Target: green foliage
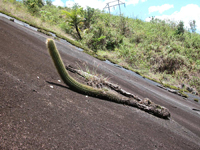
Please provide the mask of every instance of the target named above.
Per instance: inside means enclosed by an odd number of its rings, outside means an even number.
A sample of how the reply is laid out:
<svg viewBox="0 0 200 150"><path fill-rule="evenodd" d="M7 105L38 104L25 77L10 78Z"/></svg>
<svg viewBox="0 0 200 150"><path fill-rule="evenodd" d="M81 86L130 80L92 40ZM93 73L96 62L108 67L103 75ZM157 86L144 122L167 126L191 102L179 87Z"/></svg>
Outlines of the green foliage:
<svg viewBox="0 0 200 150"><path fill-rule="evenodd" d="M120 34L126 37L128 37L132 34L131 33L128 22L128 17L121 16L120 21L118 24L119 25L119 29L118 27L120 33L122 33Z"/></svg>
<svg viewBox="0 0 200 150"><path fill-rule="evenodd" d="M16 0L6 0L11 3L16 3Z"/></svg>
<svg viewBox="0 0 200 150"><path fill-rule="evenodd" d="M24 5L27 6L28 9L31 13L36 14L43 5L44 7L44 4L42 0L23 0Z"/></svg>
<svg viewBox="0 0 200 150"><path fill-rule="evenodd" d="M167 84L163 84L163 86L171 89L178 90L180 89L175 86Z"/></svg>
<svg viewBox="0 0 200 150"><path fill-rule="evenodd" d="M189 83L191 85L189 86L193 86L196 87L199 92L200 90L200 78L196 77L192 77L192 78Z"/></svg>
<svg viewBox="0 0 200 150"><path fill-rule="evenodd" d="M50 33L42 29L38 29L37 31L47 35L50 36L52 36Z"/></svg>
<svg viewBox="0 0 200 150"><path fill-rule="evenodd" d="M189 25L190 23L190 28L193 33L197 32L196 31L196 21L194 19L193 21L190 21Z"/></svg>
<svg viewBox="0 0 200 150"><path fill-rule="evenodd" d="M89 34L92 36L88 37L87 41L86 45L87 44L89 48L93 49L95 52L99 49L105 49L106 39L105 41L106 36L104 36L105 34L104 27L103 29L103 24L98 24L94 27L92 27L92 34Z"/></svg>
<svg viewBox="0 0 200 150"><path fill-rule="evenodd" d="M179 90L179 94L180 93L182 97L188 98L188 95L184 93L184 92Z"/></svg>
<svg viewBox="0 0 200 150"><path fill-rule="evenodd" d="M86 10L85 9L83 13L85 14L83 14L85 19L84 22L84 27L85 29L90 28L91 23L94 23L95 18L94 17L95 13L95 9L90 7L87 7Z"/></svg>
<svg viewBox="0 0 200 150"><path fill-rule="evenodd" d="M138 32L140 33L136 33L130 38L130 42L133 43L139 44L139 43L143 42L144 38L145 38L145 34L142 32Z"/></svg>
<svg viewBox="0 0 200 150"><path fill-rule="evenodd" d="M62 30L65 31L65 33L72 34L73 34L73 28L64 22L65 23L62 23L59 25Z"/></svg>
<svg viewBox="0 0 200 150"><path fill-rule="evenodd" d="M81 16L82 9L80 6L80 8L76 5L74 5L72 10L70 12L68 11L63 10L62 13L62 14L66 16L67 20L65 21L68 22L69 25L75 28L77 33L80 40L82 39L79 29L79 27L78 27L80 23L84 22L84 18L82 17Z"/></svg>
<svg viewBox="0 0 200 150"><path fill-rule="evenodd" d="M53 6L44 5L46 6L44 6L40 9L39 14L40 17L43 22L46 22L52 25L56 25L64 22L62 17L61 14L61 10L57 8L58 7L51 5Z"/></svg>
<svg viewBox="0 0 200 150"><path fill-rule="evenodd" d="M121 34L118 34L117 30L113 30L109 27L106 27L105 29L105 24L103 23L98 23L95 25L91 26L91 29L89 30L90 34L87 34L87 32L84 36L83 42L88 45L88 47L95 51L95 53L98 49L109 50L114 50L116 46L117 48L121 42L122 44L123 38L123 36L119 35Z"/></svg>
<svg viewBox="0 0 200 150"><path fill-rule="evenodd" d="M184 34L184 22L182 21L180 21L177 27L176 34L181 35L179 34Z"/></svg>
<svg viewBox="0 0 200 150"><path fill-rule="evenodd" d="M170 54L163 56L161 62L160 60L160 65L158 67L158 71L162 72L167 71L167 73L171 74L176 72L176 70L177 70L184 66L185 65L186 67L187 63L187 60L182 56L177 53L170 53Z"/></svg>
<svg viewBox="0 0 200 150"><path fill-rule="evenodd" d="M52 0L46 0L46 5L50 6L54 5L52 3Z"/></svg>

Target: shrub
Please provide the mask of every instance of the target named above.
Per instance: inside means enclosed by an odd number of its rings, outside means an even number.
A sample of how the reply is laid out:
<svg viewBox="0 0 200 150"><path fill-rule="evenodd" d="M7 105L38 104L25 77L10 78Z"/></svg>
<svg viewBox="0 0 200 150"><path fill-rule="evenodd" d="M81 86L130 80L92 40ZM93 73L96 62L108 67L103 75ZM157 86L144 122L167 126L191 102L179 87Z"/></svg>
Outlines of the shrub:
<svg viewBox="0 0 200 150"><path fill-rule="evenodd" d="M117 48L119 45L120 44L123 42L123 35L122 37L119 33L118 35L116 31L112 31L110 28L106 34L106 48L109 50L114 50L116 46Z"/></svg>
<svg viewBox="0 0 200 150"><path fill-rule="evenodd" d="M160 72L168 71L166 72L170 74L177 72L175 71L181 68L181 67L185 65L186 66L187 66L187 62L184 56L182 56L176 53L170 53L170 54L163 56L163 59L162 57L160 61L159 64L160 62L158 69L159 73Z"/></svg>
<svg viewBox="0 0 200 150"><path fill-rule="evenodd" d="M200 88L200 79L197 77L193 77L190 81L190 83L189 81L190 86L195 86Z"/></svg>
<svg viewBox="0 0 200 150"><path fill-rule="evenodd" d="M71 34L72 34L73 30L73 28L72 27L67 25L67 23L62 23L59 25L62 30L66 32L64 33Z"/></svg>
<svg viewBox="0 0 200 150"><path fill-rule="evenodd" d="M39 7L40 9L43 5L44 7L44 4L42 0L24 0L23 2L26 7L27 5L27 7L30 13L31 12L33 14L37 14L39 11Z"/></svg>
<svg viewBox="0 0 200 150"><path fill-rule="evenodd" d="M131 43L135 43L138 44L142 42L143 42L143 41L145 37L144 33L135 33L130 40Z"/></svg>
<svg viewBox="0 0 200 150"><path fill-rule="evenodd" d="M177 27L175 34L182 35L180 34L184 34L184 22L182 21L180 21Z"/></svg>
<svg viewBox="0 0 200 150"><path fill-rule="evenodd" d="M85 11L84 9L84 19L85 17L84 23L84 27L85 29L90 28L91 23L94 23L95 17L94 19L95 13L95 12L94 8L88 7L88 5Z"/></svg>

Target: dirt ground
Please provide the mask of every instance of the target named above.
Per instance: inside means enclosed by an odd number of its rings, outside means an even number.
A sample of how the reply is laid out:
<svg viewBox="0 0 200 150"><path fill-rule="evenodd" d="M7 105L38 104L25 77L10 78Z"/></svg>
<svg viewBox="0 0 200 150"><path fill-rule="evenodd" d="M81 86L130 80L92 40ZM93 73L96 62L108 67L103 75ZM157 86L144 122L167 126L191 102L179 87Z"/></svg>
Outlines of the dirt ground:
<svg viewBox="0 0 200 150"><path fill-rule="evenodd" d="M0 17L0 150L17 150L21 149L36 150L50 149L69 150L78 149L87 150L91 149L112 150L170 150L200 150L200 113L191 109L200 110L200 104L186 100L181 97L157 87L141 79L110 65L96 59L78 50L73 46L57 41L57 45L65 64L75 66L78 64L84 69L84 63L92 70L109 78L111 82L119 84L124 89L143 98L147 97L156 103L167 107L171 113L171 119L167 120L161 119L136 108L126 106L91 97L77 93L71 90L63 82L59 82L60 78L55 69L46 48L45 43L47 36L18 25L4 18Z"/></svg>

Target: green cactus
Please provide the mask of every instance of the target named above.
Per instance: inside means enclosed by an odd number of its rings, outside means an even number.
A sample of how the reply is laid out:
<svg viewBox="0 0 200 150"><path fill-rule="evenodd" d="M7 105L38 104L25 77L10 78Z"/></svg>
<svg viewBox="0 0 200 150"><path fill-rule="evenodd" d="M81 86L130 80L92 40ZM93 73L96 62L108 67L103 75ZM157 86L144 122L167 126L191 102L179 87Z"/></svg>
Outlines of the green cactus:
<svg viewBox="0 0 200 150"><path fill-rule="evenodd" d="M78 92L88 95L102 98L107 99L113 101L120 102L122 98L120 95L114 94L108 91L105 91L100 89L96 89L92 87L82 84L78 82L70 76L65 68L65 67L62 60L60 55L57 49L53 40L51 39L47 39L47 45L48 49L53 61L56 68L61 78L64 82L67 85L72 89Z"/></svg>
<svg viewBox="0 0 200 150"><path fill-rule="evenodd" d="M158 110L157 106L159 106L149 100L147 105L146 102L148 100L145 99L141 101L140 102L132 98L129 98L116 93L117 92L113 92L110 90L106 90L96 89L92 87L82 84L78 82L69 75L64 65L60 55L53 40L51 39L47 39L47 47L51 56L55 66L61 78L64 82L67 85L73 90L83 94L96 97L101 98L118 103L127 105L135 107L140 108L140 109L159 117L166 119L168 119L170 116L169 110L167 108L163 107L160 106Z"/></svg>

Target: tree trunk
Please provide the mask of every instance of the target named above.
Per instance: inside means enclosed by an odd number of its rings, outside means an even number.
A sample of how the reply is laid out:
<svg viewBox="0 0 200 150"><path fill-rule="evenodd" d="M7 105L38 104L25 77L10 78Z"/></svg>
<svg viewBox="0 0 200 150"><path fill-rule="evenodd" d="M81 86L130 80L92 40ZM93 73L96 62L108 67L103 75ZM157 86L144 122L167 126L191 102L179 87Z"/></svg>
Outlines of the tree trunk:
<svg viewBox="0 0 200 150"><path fill-rule="evenodd" d="M80 40L82 40L82 37L81 36L77 25L75 25L76 30Z"/></svg>

